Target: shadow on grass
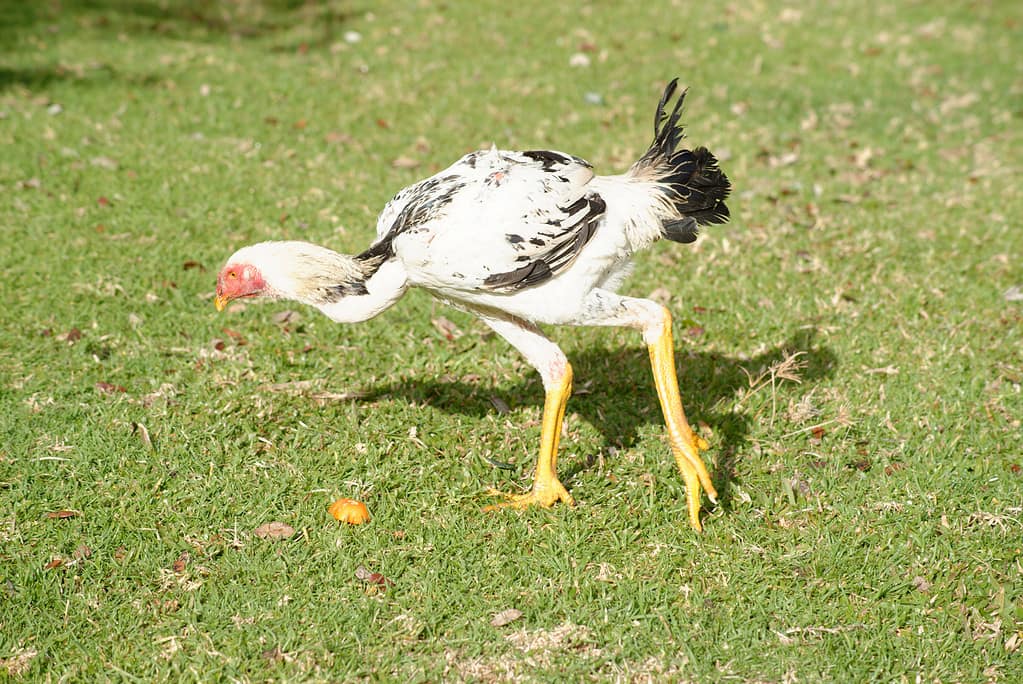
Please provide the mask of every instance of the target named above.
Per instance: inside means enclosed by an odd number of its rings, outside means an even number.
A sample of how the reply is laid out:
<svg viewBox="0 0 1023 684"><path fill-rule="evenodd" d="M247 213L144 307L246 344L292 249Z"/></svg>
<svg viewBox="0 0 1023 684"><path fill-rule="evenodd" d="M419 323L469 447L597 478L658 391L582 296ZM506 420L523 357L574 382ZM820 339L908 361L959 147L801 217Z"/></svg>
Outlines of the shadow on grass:
<svg viewBox="0 0 1023 684"><path fill-rule="evenodd" d="M327 47L336 42L339 29L351 16L350 10L341 8L340 1L316 2L309 0L251 0L247 2L229 2L214 0L65 0L61 2L6 2L0 0L0 53L41 49L41 45L58 43L67 34L85 29L108 37L113 43L129 36L131 41L142 42L156 38L196 42L264 39L284 35L285 43L271 43L268 48L277 51L303 51ZM50 67L9 68L0 66L0 90L16 85L37 88L59 80L77 77L57 64ZM288 33L297 28L308 29L300 41ZM25 36L34 36L28 43Z"/></svg>
<svg viewBox="0 0 1023 684"><path fill-rule="evenodd" d="M82 26L115 34L130 30L181 38L203 38L218 39L225 36L239 39L256 38L291 29L300 24L315 26L332 35L337 26L350 17L350 10L338 8L342 2L324 2L309 0L250 0L246 2L232 2L221 0L89 0L64 0L58 3L13 2L0 4L3 33L9 34L27 30L42 30L53 39L59 39L62 26Z"/></svg>
<svg viewBox="0 0 1023 684"><path fill-rule="evenodd" d="M100 64L95 65L86 70L72 70L58 64L45 67L10 68L0 67L0 92L13 87L20 86L32 91L38 91L56 82L68 80L74 81L76 86L89 87L104 87L112 80L116 79L140 87L149 87L158 84L161 79L154 75L129 75L121 74L108 65Z"/></svg>
<svg viewBox="0 0 1023 684"><path fill-rule="evenodd" d="M804 388L832 374L838 359L831 350L815 343L813 332L801 331L784 343L750 358L736 358L712 352L684 351L677 356L676 361L684 405L691 423L705 422L713 429L712 449L716 451L717 465L713 477L721 505L728 511L732 481L739 469L738 455L746 444L750 427L750 418L720 407L729 406L737 391L750 388L751 379L798 353L803 367L798 374ZM569 400L568 411L578 414L601 432L608 446L626 450L637 442L640 428L651 424L664 425L653 384L646 348L632 346L613 349L594 347L570 355L575 374L575 395ZM495 412L493 397L512 407L543 403L543 390L538 378L532 374L511 387L499 388L477 383L420 379L369 388L365 401L394 397L429 405L448 412L481 417ZM566 483L596 461L591 457L577 462L560 474Z"/></svg>

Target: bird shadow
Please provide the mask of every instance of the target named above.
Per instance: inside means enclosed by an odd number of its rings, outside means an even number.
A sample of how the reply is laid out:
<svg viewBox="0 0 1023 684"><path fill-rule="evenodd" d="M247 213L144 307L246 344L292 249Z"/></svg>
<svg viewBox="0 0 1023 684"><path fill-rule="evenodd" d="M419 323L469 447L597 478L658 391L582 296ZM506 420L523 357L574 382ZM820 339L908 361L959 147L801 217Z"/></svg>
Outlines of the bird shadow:
<svg viewBox="0 0 1023 684"><path fill-rule="evenodd" d="M684 351L676 355L676 366L688 419L694 426L705 423L713 433L711 443L716 462L712 477L724 511L730 508L731 486L741 470L739 459L749 441L751 418L732 409L738 394L755 390L759 378L767 387L773 372L777 383L793 374L804 389L833 374L839 360L827 346L818 343L812 330L798 330L784 342L751 356L732 356L716 352ZM606 459L638 443L641 430L649 425L664 425L652 380L647 351L641 347L609 348L597 345L569 354L574 371L575 391L567 408L602 433L605 444L600 453ZM429 379L411 378L369 388L362 401L396 398L430 406L448 413L484 417L526 404L542 403L543 390L539 378L529 377L510 385L492 386L462 379ZM575 461L560 474L566 483L598 462L596 454Z"/></svg>

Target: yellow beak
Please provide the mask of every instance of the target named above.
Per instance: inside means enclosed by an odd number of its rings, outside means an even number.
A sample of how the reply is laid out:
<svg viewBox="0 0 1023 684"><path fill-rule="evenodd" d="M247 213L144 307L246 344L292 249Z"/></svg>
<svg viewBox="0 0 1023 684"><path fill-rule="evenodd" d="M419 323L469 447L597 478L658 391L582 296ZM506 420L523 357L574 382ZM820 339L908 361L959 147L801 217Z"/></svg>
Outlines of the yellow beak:
<svg viewBox="0 0 1023 684"><path fill-rule="evenodd" d="M222 312L226 306L229 301L228 298L221 295L217 295L214 300L214 305L218 312Z"/></svg>

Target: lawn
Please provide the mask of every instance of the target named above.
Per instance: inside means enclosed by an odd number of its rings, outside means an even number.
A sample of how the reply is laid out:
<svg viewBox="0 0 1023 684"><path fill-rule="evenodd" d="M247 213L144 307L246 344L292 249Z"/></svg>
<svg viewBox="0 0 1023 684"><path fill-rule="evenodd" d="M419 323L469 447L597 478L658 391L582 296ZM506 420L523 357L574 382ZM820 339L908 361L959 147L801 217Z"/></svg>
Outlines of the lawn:
<svg viewBox="0 0 1023 684"><path fill-rule="evenodd" d="M1023 681L1023 189L1023 65L1019 3L786 3L369 2L85 0L0 4L0 603L0 678L22 681L269 681ZM674 311L682 394L690 417L713 446L706 455L722 496L696 535L686 523L684 487L670 456L642 342L632 331L553 328L575 367L576 393L569 404L559 470L578 505L482 514L487 487L528 487L539 437L543 387L525 361L474 319L414 291L380 318L340 327L311 310L283 303L213 309L213 280L224 259L241 245L272 238L308 239L347 252L368 246L378 212L394 192L479 147L556 148L588 158L602 173L621 173L647 146L659 90L674 75L690 88L686 118L691 141L714 150L734 184L729 225L709 227L696 245L658 244L641 256L624 292L659 299ZM341 495L367 502L371 523L339 527L326 510ZM274 521L293 534L260 535Z"/></svg>

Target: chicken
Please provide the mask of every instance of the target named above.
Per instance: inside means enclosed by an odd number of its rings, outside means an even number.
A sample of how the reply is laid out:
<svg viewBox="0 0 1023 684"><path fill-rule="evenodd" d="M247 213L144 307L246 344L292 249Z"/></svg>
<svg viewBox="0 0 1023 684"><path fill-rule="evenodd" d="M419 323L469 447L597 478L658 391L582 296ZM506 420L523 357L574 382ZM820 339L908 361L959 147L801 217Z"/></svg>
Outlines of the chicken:
<svg viewBox="0 0 1023 684"><path fill-rule="evenodd" d="M598 176L584 159L556 151L478 151L467 154L450 167L399 192L385 207L377 223L377 239L362 253L351 257L303 241L267 242L244 247L231 256L218 276L215 303L219 311L233 299L253 297L293 300L316 308L336 322L353 323L368 320L394 304L410 286L420 287L454 307L471 312L522 353L541 376L545 391L540 450L530 492L507 495L491 508L574 503L556 472L559 436L572 384L572 368L562 350L541 331L539 325L624 326L639 330L649 350L655 384L674 457L686 485L689 522L700 531L701 489L715 502L715 488L700 453L709 445L691 429L683 410L674 363L671 314L654 301L617 294L635 254L661 238L685 244L696 241L700 225L726 222L730 183L707 148L680 149L684 131L679 123L685 92L679 94L668 114L666 109L677 91L677 78L668 84L656 109L653 143L624 175Z"/></svg>

